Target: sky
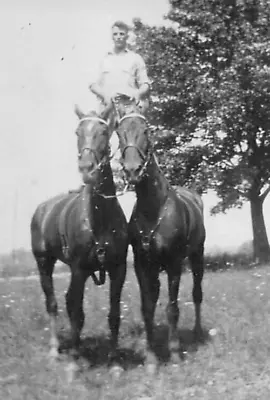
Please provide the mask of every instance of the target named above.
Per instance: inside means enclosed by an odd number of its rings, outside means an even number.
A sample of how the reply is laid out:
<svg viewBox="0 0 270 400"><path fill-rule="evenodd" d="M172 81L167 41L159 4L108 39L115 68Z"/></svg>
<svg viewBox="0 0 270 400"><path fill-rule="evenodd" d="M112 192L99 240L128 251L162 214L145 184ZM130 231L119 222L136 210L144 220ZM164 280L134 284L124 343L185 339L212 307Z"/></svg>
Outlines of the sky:
<svg viewBox="0 0 270 400"><path fill-rule="evenodd" d="M130 23L134 17L139 17L145 22L151 24L161 24L168 9L168 0L138 0L134 1L120 0L45 0L11 0L5 5L0 5L0 43L1 53L0 76L0 126L1 130L0 169L1 194L0 199L0 220L1 226L0 253L7 252L14 248L21 247L30 248L30 219L37 205L44 200L57 194L79 186L81 181L77 170L76 141L75 131L78 121L73 111L76 103L86 112L95 106L96 100L89 92L88 85L96 76L100 60L111 45L110 28L113 22L120 19ZM225 215L209 218L208 208L217 201L212 193L205 197L207 237L208 247L233 247L251 238L251 229L250 214L248 204L241 212L235 210ZM265 214L269 229L270 217L270 200L266 200Z"/></svg>

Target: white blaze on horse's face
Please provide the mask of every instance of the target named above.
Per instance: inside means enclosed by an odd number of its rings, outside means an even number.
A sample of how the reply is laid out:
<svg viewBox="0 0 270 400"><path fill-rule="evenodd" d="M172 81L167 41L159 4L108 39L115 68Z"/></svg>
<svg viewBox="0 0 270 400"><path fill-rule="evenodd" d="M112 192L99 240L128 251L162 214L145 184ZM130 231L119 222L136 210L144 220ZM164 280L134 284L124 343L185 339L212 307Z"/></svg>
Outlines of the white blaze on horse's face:
<svg viewBox="0 0 270 400"><path fill-rule="evenodd" d="M120 148L122 156L121 162L125 173L128 180L132 183L136 183L141 180L142 176L142 171L148 160L149 141L147 132L147 128L145 118L139 115L128 115L120 120L118 131L119 140Z"/></svg>
<svg viewBox="0 0 270 400"><path fill-rule="evenodd" d="M109 138L108 131L108 127L105 121L96 117L86 117L81 120L77 130L78 142L77 141L78 148L78 161L79 171L81 172L84 183L90 183L96 180L101 167L101 165L108 153L108 144Z"/></svg>

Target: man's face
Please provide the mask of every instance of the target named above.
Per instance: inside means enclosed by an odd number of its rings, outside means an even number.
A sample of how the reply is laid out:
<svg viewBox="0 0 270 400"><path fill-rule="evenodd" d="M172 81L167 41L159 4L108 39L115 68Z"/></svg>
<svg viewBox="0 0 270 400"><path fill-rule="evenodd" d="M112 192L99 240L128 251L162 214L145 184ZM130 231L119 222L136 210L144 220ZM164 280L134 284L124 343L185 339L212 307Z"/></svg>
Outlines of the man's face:
<svg viewBox="0 0 270 400"><path fill-rule="evenodd" d="M112 38L116 49L123 49L126 47L126 43L128 38L128 33L123 29L122 29L115 26L112 29Z"/></svg>

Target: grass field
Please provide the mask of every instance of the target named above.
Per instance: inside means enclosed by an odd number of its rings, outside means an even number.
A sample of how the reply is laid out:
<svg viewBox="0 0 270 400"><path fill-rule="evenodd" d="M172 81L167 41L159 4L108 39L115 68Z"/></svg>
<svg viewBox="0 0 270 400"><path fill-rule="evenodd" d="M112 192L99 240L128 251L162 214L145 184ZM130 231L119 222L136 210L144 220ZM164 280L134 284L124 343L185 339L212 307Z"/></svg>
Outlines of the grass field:
<svg viewBox="0 0 270 400"><path fill-rule="evenodd" d="M140 345L145 336L141 319L138 287L132 269L129 270L122 298L122 321L120 333L120 347L125 368L125 372L117 382L112 381L107 368L108 338L107 316L108 308L108 284L103 287L95 287L90 279L87 283L84 302L86 315L86 320L83 332L82 355L80 362L82 370L77 380L67 386L65 371L66 361L65 354L57 364L50 363L47 357L49 332L43 294L38 280L1 280L0 285L1 310L0 315L0 398L16 400L48 399L92 400L101 399L108 400L155 399L159 400L184 399L270 399L270 346L269 342L270 320L270 270L268 266L243 271L207 272L203 283L204 299L202 314L204 330L210 333L203 344L197 344L192 341L191 330L193 326L194 314L191 295L192 285L191 275L187 272L183 275L180 292L180 307L179 336L182 340L184 351L184 357L177 368L167 360L167 353L165 344L167 335L165 309L167 298L166 276L161 275L162 289L156 315L156 341L161 363L157 376L150 378L145 375ZM59 321L61 337L66 337L69 327L64 304L64 293L68 286L69 276L55 277L55 285L60 311Z"/></svg>

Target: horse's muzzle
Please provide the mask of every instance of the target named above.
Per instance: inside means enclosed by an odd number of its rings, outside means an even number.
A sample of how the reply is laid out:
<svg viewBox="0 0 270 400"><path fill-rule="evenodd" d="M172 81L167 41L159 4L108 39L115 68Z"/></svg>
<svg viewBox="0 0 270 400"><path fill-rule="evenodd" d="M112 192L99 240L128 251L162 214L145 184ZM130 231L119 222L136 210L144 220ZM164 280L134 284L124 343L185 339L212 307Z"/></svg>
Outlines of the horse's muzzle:
<svg viewBox="0 0 270 400"><path fill-rule="evenodd" d="M98 260L101 263L99 264L104 264L106 256L106 253L105 248L101 247L99 247L96 251L97 256Z"/></svg>
<svg viewBox="0 0 270 400"><path fill-rule="evenodd" d="M79 171L82 175L83 182L86 183L84 184L91 183L95 178L95 176L96 168L95 168L93 163L88 163L86 164L79 164Z"/></svg>
<svg viewBox="0 0 270 400"><path fill-rule="evenodd" d="M131 184L134 184L132 185L139 183L139 182L141 179L141 174L142 166L141 166L134 168L125 168L125 166L123 166L123 169L126 176L127 181Z"/></svg>

